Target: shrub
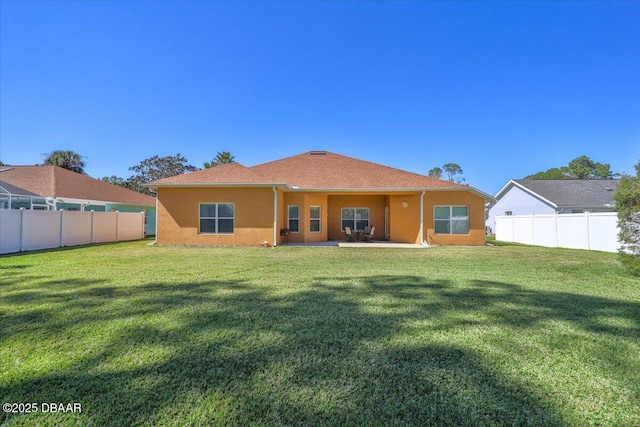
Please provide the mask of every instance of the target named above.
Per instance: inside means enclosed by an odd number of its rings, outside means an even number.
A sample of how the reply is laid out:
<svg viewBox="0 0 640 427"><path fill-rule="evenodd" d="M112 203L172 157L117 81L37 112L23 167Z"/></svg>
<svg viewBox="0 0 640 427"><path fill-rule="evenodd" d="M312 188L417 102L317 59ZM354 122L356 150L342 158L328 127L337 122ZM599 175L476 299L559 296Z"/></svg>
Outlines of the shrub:
<svg viewBox="0 0 640 427"><path fill-rule="evenodd" d="M636 165L637 177L625 176L621 181L615 195L616 207L618 212L619 238L621 243L620 256L622 263L628 267L633 274L640 275L640 162Z"/></svg>

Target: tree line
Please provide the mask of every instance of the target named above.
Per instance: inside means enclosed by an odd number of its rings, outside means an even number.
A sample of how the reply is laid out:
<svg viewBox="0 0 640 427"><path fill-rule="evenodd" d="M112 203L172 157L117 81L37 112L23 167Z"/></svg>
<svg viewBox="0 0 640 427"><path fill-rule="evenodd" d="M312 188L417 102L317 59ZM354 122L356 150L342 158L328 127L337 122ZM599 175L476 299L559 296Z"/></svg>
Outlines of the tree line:
<svg viewBox="0 0 640 427"><path fill-rule="evenodd" d="M114 175L101 178L101 181L127 188L145 194L153 194L150 190L142 185L152 181L198 170L199 168L189 164L187 158L178 153L174 156L167 156L161 157L156 155L144 160L139 164L128 168L135 174L126 179ZM54 150L46 155L43 165L54 165L81 174L85 174L84 169L86 165L85 157L72 150ZM212 160L203 164L205 169L224 164L235 163L235 157L228 151L219 152Z"/></svg>

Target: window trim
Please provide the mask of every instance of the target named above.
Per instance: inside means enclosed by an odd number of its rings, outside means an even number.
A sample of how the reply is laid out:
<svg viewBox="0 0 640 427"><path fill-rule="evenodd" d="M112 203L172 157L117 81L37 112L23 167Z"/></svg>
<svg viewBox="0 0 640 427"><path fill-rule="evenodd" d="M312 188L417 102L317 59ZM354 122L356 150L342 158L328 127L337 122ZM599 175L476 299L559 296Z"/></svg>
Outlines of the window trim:
<svg viewBox="0 0 640 427"><path fill-rule="evenodd" d="M231 235L235 234L235 214L236 212L235 203L231 202L200 202L198 206L198 234L207 235ZM231 219L233 222L233 232L218 232L218 219ZM231 205L233 208L233 217L222 217L222 218L218 216L218 207L223 204L226 205ZM202 219L214 219L215 229L217 231L211 232L203 232L201 229L201 223ZM215 217L201 217L201 205L215 205Z"/></svg>
<svg viewBox="0 0 640 427"><path fill-rule="evenodd" d="M301 222L300 217L300 205L293 204L295 205L287 205L287 227L292 234L296 234L300 233L300 226ZM290 216L290 208L292 207L297 207L298 209L298 216L297 218L293 217ZM291 223L290 223L292 219L298 221L298 230L294 232L291 228Z"/></svg>
<svg viewBox="0 0 640 427"><path fill-rule="evenodd" d="M317 234L322 232L322 207L318 205L310 205L309 208L309 233ZM318 208L319 214L320 215L316 218L311 216L313 208ZM318 221L318 231L312 231L311 226L312 225L314 221Z"/></svg>
<svg viewBox="0 0 640 427"><path fill-rule="evenodd" d="M433 210L434 230L433 228L434 234L443 235L469 235L471 230L470 225L470 210L469 205L435 205ZM467 233L454 233L453 230L454 229L453 225L452 208L460 208L463 207L467 209ZM449 217L447 220L441 219L436 219L436 208L449 208ZM436 232L436 224L439 220L440 222L449 221L449 233Z"/></svg>
<svg viewBox="0 0 640 427"><path fill-rule="evenodd" d="M343 225L343 221L345 220L343 216L343 210L346 209L351 209L354 211L353 222L352 230L356 230L356 222L357 224L356 211L359 209L367 210L368 212L368 219L367 217L368 226L371 227L371 208L369 207L341 207L341 231L344 232L345 230Z"/></svg>

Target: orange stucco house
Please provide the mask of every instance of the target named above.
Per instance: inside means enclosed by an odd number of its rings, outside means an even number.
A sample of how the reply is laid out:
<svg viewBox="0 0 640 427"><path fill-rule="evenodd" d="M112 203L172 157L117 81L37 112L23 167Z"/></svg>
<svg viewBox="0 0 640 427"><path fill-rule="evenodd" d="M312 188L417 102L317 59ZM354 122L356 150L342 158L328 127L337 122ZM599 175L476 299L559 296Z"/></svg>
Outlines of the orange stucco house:
<svg viewBox="0 0 640 427"><path fill-rule="evenodd" d="M492 200L491 196L471 187L324 151L313 151L250 167L234 163L154 181L146 185L157 191L157 244L254 246L266 241L273 245L284 243L308 243L345 239L345 226L354 230L375 227L374 239L402 243L447 245L484 245L485 202ZM283 229L288 229L288 235L283 236Z"/></svg>

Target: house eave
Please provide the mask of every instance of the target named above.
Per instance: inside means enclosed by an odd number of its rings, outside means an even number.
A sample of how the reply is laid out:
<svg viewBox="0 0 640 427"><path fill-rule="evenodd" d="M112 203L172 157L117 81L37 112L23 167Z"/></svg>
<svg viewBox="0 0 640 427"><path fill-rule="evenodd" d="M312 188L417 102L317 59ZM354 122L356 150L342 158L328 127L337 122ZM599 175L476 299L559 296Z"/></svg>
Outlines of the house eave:
<svg viewBox="0 0 640 427"><path fill-rule="evenodd" d="M98 200L86 199L73 198L69 197L57 196L47 196L45 198L61 204L65 203L70 204L89 205L96 206L119 205L135 206L139 206L142 208L154 208L154 205L149 205L131 202L117 201Z"/></svg>
<svg viewBox="0 0 640 427"><path fill-rule="evenodd" d="M397 193L420 192L424 191L429 192L469 192L487 201L494 201L493 197L483 192L472 187L390 187L373 188L369 187L365 188L337 188L333 187L327 188L303 188L295 186L288 186L287 191L294 192L312 192L335 193Z"/></svg>
<svg viewBox="0 0 640 427"><path fill-rule="evenodd" d="M159 188L274 188L272 187L286 188L287 184L277 183L252 183L248 184L244 183L180 183L176 184L142 184L142 186L156 191Z"/></svg>
<svg viewBox="0 0 640 427"><path fill-rule="evenodd" d="M594 205L590 204L592 205L558 205L557 209L579 209L583 210L596 209L614 209L614 211L616 207L615 204L608 204Z"/></svg>
<svg viewBox="0 0 640 427"><path fill-rule="evenodd" d="M493 197L481 191L469 186L453 187L383 187L375 188L371 187L359 188L319 187L303 187L282 183L252 183L248 184L244 183L177 183L175 184L143 184L143 186L152 190L156 190L160 188L271 188L276 187L281 189L286 192L302 192L325 193L397 193L420 192L424 191L431 192L469 192L487 201L494 201Z"/></svg>

